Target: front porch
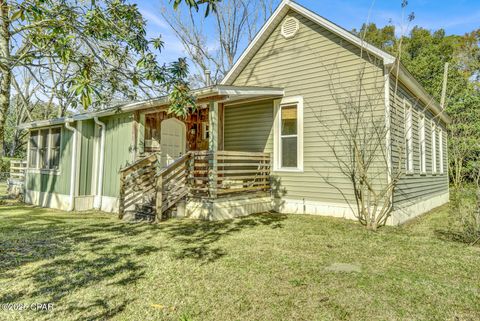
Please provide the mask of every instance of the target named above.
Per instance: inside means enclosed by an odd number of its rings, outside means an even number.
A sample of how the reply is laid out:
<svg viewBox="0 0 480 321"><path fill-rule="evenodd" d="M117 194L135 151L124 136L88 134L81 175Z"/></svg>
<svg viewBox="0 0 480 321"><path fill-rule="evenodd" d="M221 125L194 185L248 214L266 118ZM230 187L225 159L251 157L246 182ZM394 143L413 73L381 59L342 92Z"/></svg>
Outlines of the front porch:
<svg viewBox="0 0 480 321"><path fill-rule="evenodd" d="M268 211L272 209L270 176L271 166L270 154L262 152L232 151L224 151L224 110L229 104L248 103L249 101L272 100L283 96L283 90L275 88L233 87L215 86L201 90L197 95L197 110L184 118L174 117L167 112L167 105L136 112L134 118L137 122L134 131L135 138L136 162L120 171L121 178L119 210L120 218L133 219L153 219L160 220L170 216L201 218L211 220L228 218Z"/></svg>
<svg viewBox="0 0 480 321"><path fill-rule="evenodd" d="M270 191L271 187L270 178L271 163L270 154L228 151L190 151L167 166L162 168L159 154L153 154L141 160L122 170L121 175L120 205L119 210L120 218L135 219L154 219L160 220L171 216L171 208L176 207L175 217L188 217L212 220L237 217L271 210Z"/></svg>

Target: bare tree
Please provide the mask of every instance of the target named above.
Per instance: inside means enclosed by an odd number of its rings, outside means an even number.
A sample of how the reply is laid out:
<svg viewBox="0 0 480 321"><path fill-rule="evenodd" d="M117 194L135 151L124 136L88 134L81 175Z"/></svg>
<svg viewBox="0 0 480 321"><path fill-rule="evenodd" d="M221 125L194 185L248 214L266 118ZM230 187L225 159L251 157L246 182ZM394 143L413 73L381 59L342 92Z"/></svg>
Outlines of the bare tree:
<svg viewBox="0 0 480 321"><path fill-rule="evenodd" d="M198 13L192 10L176 11L168 7L162 9L162 15L183 45L189 57L195 65L199 74L195 75L195 81L201 85L205 85L204 70L212 70L213 82L217 82L223 78L232 66L244 46L252 40L261 26L269 18L279 0L225 0L217 3L217 10L211 18L206 20L198 19Z"/></svg>

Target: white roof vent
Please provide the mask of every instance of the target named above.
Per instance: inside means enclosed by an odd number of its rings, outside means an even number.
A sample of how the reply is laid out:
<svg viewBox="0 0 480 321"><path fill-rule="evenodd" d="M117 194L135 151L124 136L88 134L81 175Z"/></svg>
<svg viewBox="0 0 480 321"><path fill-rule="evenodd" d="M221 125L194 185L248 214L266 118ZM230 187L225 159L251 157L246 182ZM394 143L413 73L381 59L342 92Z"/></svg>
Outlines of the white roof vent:
<svg viewBox="0 0 480 321"><path fill-rule="evenodd" d="M294 37L297 33L300 27L299 22L296 18L292 17L287 17L289 18L286 18L281 27L281 35L287 39Z"/></svg>

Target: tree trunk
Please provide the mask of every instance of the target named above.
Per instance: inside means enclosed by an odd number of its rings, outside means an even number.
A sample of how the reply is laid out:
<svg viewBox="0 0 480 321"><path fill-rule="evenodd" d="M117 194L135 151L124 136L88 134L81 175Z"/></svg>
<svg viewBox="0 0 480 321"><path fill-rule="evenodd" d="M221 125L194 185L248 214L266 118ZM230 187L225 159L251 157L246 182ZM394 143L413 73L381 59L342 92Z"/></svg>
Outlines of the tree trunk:
<svg viewBox="0 0 480 321"><path fill-rule="evenodd" d="M0 82L0 156L1 158L4 154L5 125L10 103L11 85L11 72L9 71L6 72L2 71L2 76Z"/></svg>
<svg viewBox="0 0 480 321"><path fill-rule="evenodd" d="M5 125L10 103L12 75L10 60L10 36L11 38L9 27L10 27L9 12L8 5L6 0L0 0L0 70L1 74L0 81L0 156L1 158L4 154Z"/></svg>

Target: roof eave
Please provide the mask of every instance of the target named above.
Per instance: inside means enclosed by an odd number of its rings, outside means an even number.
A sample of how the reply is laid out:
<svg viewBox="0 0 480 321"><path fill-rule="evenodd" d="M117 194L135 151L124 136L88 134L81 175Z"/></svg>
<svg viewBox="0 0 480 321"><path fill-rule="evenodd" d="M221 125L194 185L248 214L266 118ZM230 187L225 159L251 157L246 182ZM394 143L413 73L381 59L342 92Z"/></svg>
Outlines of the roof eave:
<svg viewBox="0 0 480 321"><path fill-rule="evenodd" d="M399 68L396 68L397 65L389 64L392 69L393 75L397 77L408 89L424 103L427 108L431 110L433 114L439 118L447 124L451 124L451 119L445 112L437 101L429 94L426 91L418 82L408 70L401 64L400 64Z"/></svg>
<svg viewBox="0 0 480 321"><path fill-rule="evenodd" d="M72 122L85 120L94 118L95 117L104 117L122 113L130 112L145 109L151 107L163 106L169 104L169 100L168 96L164 96L158 98L121 105L106 110L89 113L79 114L71 116L49 120L44 120L21 124L17 127L20 129L29 129L53 126L63 124L66 122ZM270 97L277 96L284 96L284 88L268 87L251 87L245 86L243 87L216 85L208 87L202 88L192 91L192 94L198 99L216 96L239 96L237 97L246 96Z"/></svg>

